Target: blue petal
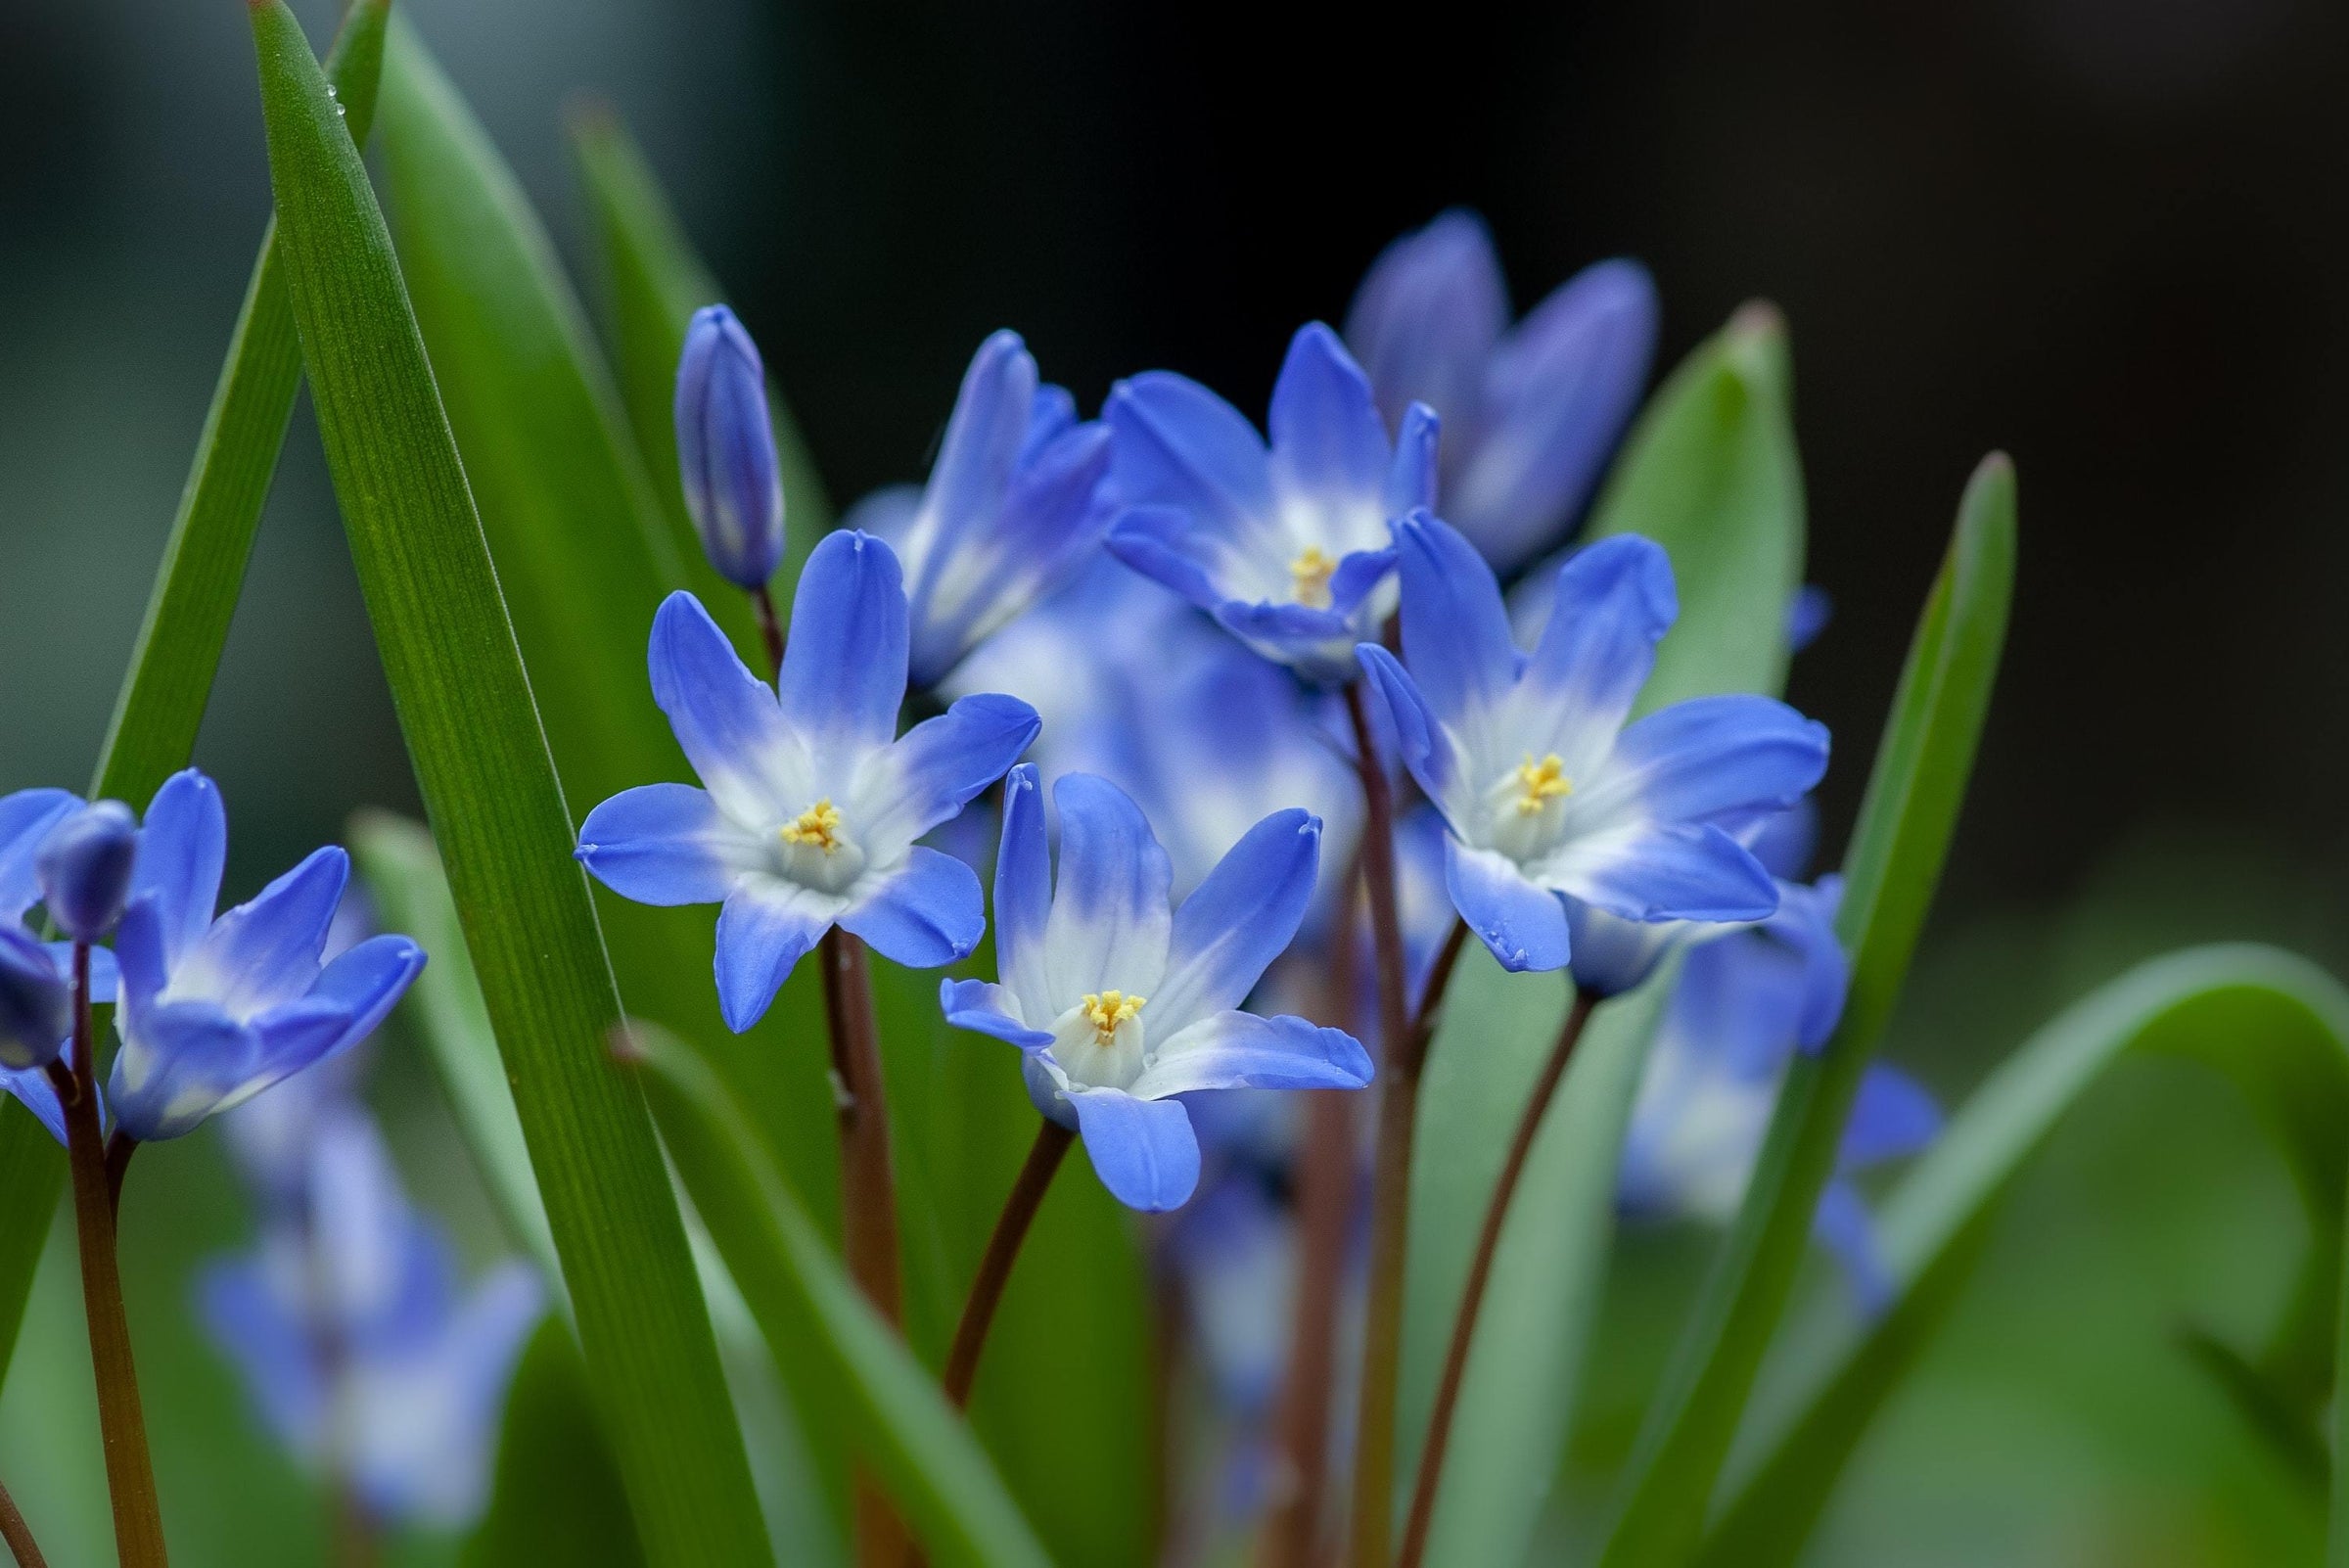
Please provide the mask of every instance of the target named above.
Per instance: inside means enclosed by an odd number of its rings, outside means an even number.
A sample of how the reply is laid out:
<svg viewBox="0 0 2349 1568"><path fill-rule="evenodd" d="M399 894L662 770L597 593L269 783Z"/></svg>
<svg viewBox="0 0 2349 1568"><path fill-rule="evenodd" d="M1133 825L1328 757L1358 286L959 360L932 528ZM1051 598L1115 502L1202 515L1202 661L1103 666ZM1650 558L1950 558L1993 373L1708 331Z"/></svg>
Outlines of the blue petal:
<svg viewBox="0 0 2349 1568"><path fill-rule="evenodd" d="M1314 321L1296 332L1272 392L1268 418L1269 469L1275 494L1310 496L1345 505L1373 504L1382 493L1392 453L1388 435L1378 415L1367 381L1329 326Z"/></svg>
<svg viewBox="0 0 2349 1568"><path fill-rule="evenodd" d="M61 969L55 954L16 925L0 922L0 1064L17 1071L37 1070L55 1059L72 1025L71 993L67 971Z"/></svg>
<svg viewBox="0 0 2349 1568"><path fill-rule="evenodd" d="M852 816L868 853L910 843L955 814L1003 775L1036 738L1041 724L1033 707L1015 698L990 693L962 698L942 715L916 725L869 764L858 784Z"/></svg>
<svg viewBox="0 0 2349 1568"><path fill-rule="evenodd" d="M18 1099L49 1132L62 1147L69 1142L63 1109L45 1067L21 1070L0 1068L0 1089ZM61 1060L69 1054L61 1052Z"/></svg>
<svg viewBox="0 0 2349 1568"><path fill-rule="evenodd" d="M1850 984L1850 961L1833 927L1842 893L1842 878L1830 874L1819 879L1816 889L1781 882L1780 910L1759 929L1796 953L1802 968L1801 997L1795 1022L1797 1046L1812 1052L1823 1046L1840 1021Z"/></svg>
<svg viewBox="0 0 2349 1568"><path fill-rule="evenodd" d="M791 970L832 925L838 900L824 899L789 884L763 878L759 885L739 887L724 902L716 928L714 969L722 1015L729 1029L738 1034L753 1027L767 1009Z"/></svg>
<svg viewBox="0 0 2349 1568"><path fill-rule="evenodd" d="M628 789L595 807L581 826L576 857L612 891L640 903L665 906L722 901L743 870L760 863L761 847L726 818L708 792L682 784L661 783Z"/></svg>
<svg viewBox="0 0 2349 1568"><path fill-rule="evenodd" d="M1194 514L1204 525L1231 534L1259 529L1272 502L1265 444L1249 421L1217 394L1187 378L1169 372L1147 372L1119 383L1112 391L1102 415L1112 431L1111 484L1118 500L1128 505L1167 505Z"/></svg>
<svg viewBox="0 0 2349 1568"><path fill-rule="evenodd" d="M1185 1107L1176 1100L1143 1101L1118 1089L1076 1090L1067 1095L1075 1109L1086 1151L1103 1185L1122 1203L1141 1212L1162 1212L1181 1206L1196 1187L1200 1166L1198 1145Z"/></svg>
<svg viewBox="0 0 2349 1568"><path fill-rule="evenodd" d="M981 981L948 979L941 981L941 1008L947 1022L954 1027L988 1035L1030 1051L1052 1045L1055 1037L1048 1031L1031 1028L1022 1021L1020 999L1005 987Z"/></svg>
<svg viewBox="0 0 2349 1568"><path fill-rule="evenodd" d="M1471 849L1447 839L1446 881L1458 913L1505 970L1516 972L1554 970L1566 966L1571 951L1565 908L1555 894L1529 881L1512 861L1495 852Z"/></svg>
<svg viewBox="0 0 2349 1568"><path fill-rule="evenodd" d="M266 1251L214 1263L204 1269L197 1286L198 1312L212 1342L238 1366L256 1410L278 1440L299 1454L311 1455L322 1450L327 1438L328 1398L316 1346L297 1301L288 1301L277 1286L282 1270L273 1270Z"/></svg>
<svg viewBox="0 0 2349 1568"><path fill-rule="evenodd" d="M1808 795L1786 809L1768 812L1739 835L1759 861L1775 877L1792 882L1803 877L1814 855L1819 836L1819 815L1816 800Z"/></svg>
<svg viewBox="0 0 2349 1568"><path fill-rule="evenodd" d="M1400 424L1410 401L1423 401L1466 429L1480 402L1486 360L1508 321L1507 290L1483 220L1468 209L1451 209L1390 244L1365 274L1348 313L1345 336L1368 375L1387 418Z"/></svg>
<svg viewBox="0 0 2349 1568"><path fill-rule="evenodd" d="M1114 518L1105 541L1109 551L1132 570L1160 583L1195 606L1213 611L1228 598L1212 576L1213 567L1223 559L1227 547L1209 536L1190 512L1165 506L1149 505L1125 509Z"/></svg>
<svg viewBox="0 0 2349 1568"><path fill-rule="evenodd" d="M1920 1083L1895 1067L1879 1063L1870 1065L1865 1073L1838 1146L1837 1171L1848 1174L1921 1151L1940 1133L1944 1118L1934 1097Z"/></svg>
<svg viewBox="0 0 2349 1568"><path fill-rule="evenodd" d="M947 540L967 527L991 523L1001 508L1012 470L1026 442L1038 385L1036 364L1016 333L1000 329L983 342L966 370L926 489L925 504L937 517Z"/></svg>
<svg viewBox="0 0 2349 1568"><path fill-rule="evenodd" d="M1656 646L1678 618L1678 603L1669 557L1656 543L1637 535L1618 535L1595 542L1573 555L1560 570L1551 612L1522 678L1525 695L1545 711L1552 735L1614 734L1622 725L1653 667ZM1570 756L1587 749L1566 741L1555 748Z"/></svg>
<svg viewBox="0 0 2349 1568"><path fill-rule="evenodd" d="M1240 1006L1272 962L1291 945L1314 890L1322 824L1306 810L1291 809L1272 813L1253 826L1222 857L1173 916L1165 978L1152 994L1151 1029L1162 1036L1184 1030L1196 1021Z"/></svg>
<svg viewBox="0 0 2349 1568"><path fill-rule="evenodd" d="M358 944L326 965L304 1001L335 1007L343 1016L342 1035L328 1047L329 1053L347 1049L375 1032L428 963L424 949L405 936L382 935Z"/></svg>
<svg viewBox="0 0 2349 1568"><path fill-rule="evenodd" d="M19 791L0 798L0 922L16 922L41 898L36 862L39 850L52 828L82 807L81 799L65 790L41 788Z"/></svg>
<svg viewBox="0 0 2349 1568"><path fill-rule="evenodd" d="M809 554L795 594L790 633L778 685L781 714L802 735L852 748L879 748L894 738L908 674L908 611L899 564L890 546L867 534L843 530L828 534Z"/></svg>
<svg viewBox="0 0 2349 1568"><path fill-rule="evenodd" d="M1533 557L1563 533L1581 508L1640 399L1654 345L1658 310L1654 285L1642 267L1621 259L1594 264L1559 288L1504 340L1491 361L1475 447L1455 468L1447 502L1453 519L1504 572Z"/></svg>
<svg viewBox="0 0 2349 1568"><path fill-rule="evenodd" d="M1876 1239L1873 1222L1863 1198L1847 1181L1832 1180L1822 1189L1813 1222L1813 1235L1843 1264L1861 1316L1873 1317L1889 1307L1897 1290Z"/></svg>
<svg viewBox="0 0 2349 1568"><path fill-rule="evenodd" d="M1644 983L1660 963L1678 947L1703 935L1719 935L1723 928L1680 921L1639 922L1621 918L1577 899L1567 899L1573 978L1578 988L1605 997L1624 994Z"/></svg>
<svg viewBox="0 0 2349 1568"><path fill-rule="evenodd" d="M1390 715L1401 761L1440 811L1451 820L1448 807L1449 791L1457 771L1450 743L1412 677L1397 660L1380 645L1364 642L1356 649L1360 668L1383 698ZM1453 820L1455 830L1463 824Z"/></svg>
<svg viewBox="0 0 2349 1568"><path fill-rule="evenodd" d="M1152 1101L1189 1092L1241 1088L1268 1089L1360 1088L1370 1082L1373 1068L1366 1050L1348 1033L1290 1016L1264 1017L1234 1010L1212 1015L1186 1028L1155 1049L1150 1063L1129 1090L1135 1097Z"/></svg>
<svg viewBox="0 0 2349 1568"><path fill-rule="evenodd" d="M1082 993L1110 987L1149 995L1163 977L1172 924L1169 902L1172 876L1170 860L1136 805L1113 783L1080 772L1057 779L1053 792L1061 822L1061 850L1056 893L1045 935L1048 996L1066 1006Z"/></svg>
<svg viewBox="0 0 2349 1568"><path fill-rule="evenodd" d="M133 899L117 927L114 948L119 980L119 998L130 1011L144 1010L168 982L161 902L154 895Z"/></svg>
<svg viewBox="0 0 2349 1568"><path fill-rule="evenodd" d="M1042 384L1037 387L1030 408L1028 428L1018 459L1023 464L1029 462L1078 423L1077 403L1073 394L1065 388L1051 384Z"/></svg>
<svg viewBox="0 0 2349 1568"><path fill-rule="evenodd" d="M1440 421L1433 409L1421 402L1412 402L1405 413L1383 494L1383 509L1391 521L1416 510L1433 510L1438 502Z"/></svg>
<svg viewBox="0 0 2349 1568"><path fill-rule="evenodd" d="M1046 817L1036 765L1025 762L1007 772L1003 797L1003 822L994 879L995 939L998 973L1027 1008L1042 1016L1060 1004L1051 992L1045 935L1053 902Z"/></svg>
<svg viewBox="0 0 2349 1568"><path fill-rule="evenodd" d="M772 690L751 672L698 599L681 590L668 596L656 615L648 655L653 694L693 768L721 808L745 823L787 817L812 802L813 782L806 774L805 746L787 727Z"/></svg>
<svg viewBox="0 0 2349 1568"><path fill-rule="evenodd" d="M908 968L934 968L958 961L974 950L985 931L984 899L976 873L962 861L927 847L915 846L901 868L841 913L838 923L887 958Z"/></svg>
<svg viewBox="0 0 2349 1568"><path fill-rule="evenodd" d="M1417 513L1396 524L1400 562L1403 647L1412 679L1435 718L1458 726L1494 711L1513 688L1520 660L1497 579L1489 566L1460 533L1429 514Z"/></svg>
<svg viewBox="0 0 2349 1568"><path fill-rule="evenodd" d="M187 1134L253 1078L262 1054L261 1035L210 1001L164 1004L137 1015L114 1062L107 1095L120 1129L139 1141L153 1141Z"/></svg>
<svg viewBox="0 0 2349 1568"><path fill-rule="evenodd" d="M263 889L253 899L223 914L173 973L169 989L175 996L211 999L242 1018L304 994L317 977L325 939L348 877L348 857L341 848L332 846L320 849Z"/></svg>
<svg viewBox="0 0 2349 1568"><path fill-rule="evenodd" d="M1740 693L1696 698L1678 703L1635 721L1623 731L1609 761L1586 788L1583 809L1594 819L1611 819L1617 811L1653 821L1702 821L1789 808L1819 781L1826 767L1830 742L1826 728L1772 698Z"/></svg>
<svg viewBox="0 0 2349 1568"><path fill-rule="evenodd" d="M1833 601L1825 588L1816 584L1804 584L1797 589L1789 605L1787 623L1787 639L1790 650L1799 653L1809 647L1825 630L1833 617Z"/></svg>
<svg viewBox="0 0 2349 1568"><path fill-rule="evenodd" d="M1723 923L1759 921L1775 912L1778 902L1777 885L1743 847L1711 825L1648 824L1571 841L1535 870L1543 883L1632 921L1687 920Z"/></svg>
<svg viewBox="0 0 2349 1568"><path fill-rule="evenodd" d="M225 859L227 828L223 802L212 780L192 767L173 775L159 788L145 814L140 855L132 873L131 899L150 895L155 899L160 957L165 972L173 969L204 936L214 915Z"/></svg>
<svg viewBox="0 0 2349 1568"><path fill-rule="evenodd" d="M1353 551L1341 558L1329 580L1330 614L1339 618L1351 618L1363 601L1395 569L1398 555L1392 544L1378 549Z"/></svg>
<svg viewBox="0 0 2349 1568"><path fill-rule="evenodd" d="M108 1004L116 1001L119 993L119 967L115 954L109 947L93 946L88 950L90 998L93 1003ZM69 976L74 944L67 940L43 945L60 977Z"/></svg>
<svg viewBox="0 0 2349 1568"><path fill-rule="evenodd" d="M683 495L709 559L721 576L745 589L761 588L779 564L784 548L784 499L760 356L750 336L727 306L711 304L697 311L689 324L675 382L672 412Z"/></svg>

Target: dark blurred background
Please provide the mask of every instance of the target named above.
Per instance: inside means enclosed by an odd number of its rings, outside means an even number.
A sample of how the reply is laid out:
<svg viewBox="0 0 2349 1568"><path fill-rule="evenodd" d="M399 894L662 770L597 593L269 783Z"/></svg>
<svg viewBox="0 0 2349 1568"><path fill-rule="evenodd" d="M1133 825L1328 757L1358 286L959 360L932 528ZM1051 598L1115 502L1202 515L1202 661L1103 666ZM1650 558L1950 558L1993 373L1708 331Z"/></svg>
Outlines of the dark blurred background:
<svg viewBox="0 0 2349 1568"><path fill-rule="evenodd" d="M1458 203L1489 217L1521 309L1589 259L1628 253L1654 269L1666 307L1661 370L1752 296L1776 300L1791 320L1814 576L1835 596L1834 627L1797 666L1793 696L1837 732L1829 831L1848 824L1911 626L1971 463L1997 445L2019 462L2024 526L2019 603L1996 711L1908 1029L1945 1088L1958 1089L2046 1009L2159 941L2240 933L2338 955L2349 667L2337 605L2348 571L2349 359L2349 16L2317 0L2004 0L1946 7L1840 4L1440 7L1379 24L1363 10L1316 23L1262 6L768 4L759 0L414 0L410 8L576 261L580 210L559 126L566 99L591 89L619 104L769 355L839 503L922 471L964 361L985 331L1009 324L1090 408L1118 375L1160 364L1197 375L1255 414L1296 324L1342 315L1358 276L1387 239ZM234 0L0 1L0 789L86 778L268 208L248 32ZM2123 1546L2058 1507L2046 1561L2266 1561L2303 1538L2241 1523L2291 1509L2222 1405L2162 1348L2179 1293L2250 1333L2296 1240L2289 1202L2242 1116L2151 1070L2080 1132L2026 1196L2035 1220L1962 1324L1998 1352L2041 1441L2015 1444L2014 1410L1947 1360L1897 1434L1981 1430L2000 1497L2065 1491L2044 1466L2099 1453ZM336 831L353 805L413 800L306 414L299 416L201 752L237 807L236 890ZM2116 1285L1997 1285L2119 1246ZM1967 1512L1946 1474L1938 1492L1877 1494L1877 1516ZM2273 1245L2212 1257L2176 1236L2199 1202L2204 1238L2266 1228ZM1854 1502L1840 1516L1852 1561L1891 1561ZM2004 1537L1946 1560L2040 1560ZM2148 1131L2185 1128L2195 1153L2147 1152ZM2137 1339L2111 1334L2113 1301L2135 1302ZM298 7L322 41L335 7ZM2179 1513L2184 1474L2209 1506ZM1979 964L2004 962L1991 1005Z"/></svg>

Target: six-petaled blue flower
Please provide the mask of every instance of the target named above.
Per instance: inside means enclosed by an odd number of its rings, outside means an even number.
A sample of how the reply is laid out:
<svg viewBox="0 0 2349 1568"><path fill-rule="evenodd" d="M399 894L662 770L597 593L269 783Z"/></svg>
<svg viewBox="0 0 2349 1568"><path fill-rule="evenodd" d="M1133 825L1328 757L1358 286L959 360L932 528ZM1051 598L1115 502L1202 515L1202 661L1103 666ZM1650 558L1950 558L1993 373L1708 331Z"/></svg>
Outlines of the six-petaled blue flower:
<svg viewBox="0 0 2349 1568"><path fill-rule="evenodd" d="M309 1065L360 1041L380 1024L424 966L424 950L403 936L378 936L322 964L327 936L348 877L348 858L341 848L320 849L246 903L213 918L226 851L226 819L218 790L205 775L190 769L167 780L150 804L115 947L121 977L115 1022L120 1040L110 1078L108 1105L121 1130L142 1142L178 1136Z"/></svg>
<svg viewBox="0 0 2349 1568"><path fill-rule="evenodd" d="M1030 1094L1043 1116L1081 1132L1097 1173L1113 1195L1136 1210L1170 1210L1189 1198L1199 1176L1199 1147L1181 1095L1204 1089L1360 1087L1370 1080L1369 1058L1353 1037L1292 1017L1263 1017L1238 1010L1267 966L1291 944L1314 886L1320 825L1303 809L1277 812L1253 827L1178 907L1170 909L1171 863L1137 807L1114 785L1087 774L1065 775L1053 789L1061 826L1060 866L1055 887L1038 782L1033 765L1022 765L1006 781L1003 834L994 882L999 983L944 981L941 1003L951 1023L1018 1044Z"/></svg>
<svg viewBox="0 0 2349 1568"><path fill-rule="evenodd" d="M583 823L576 856L615 893L653 905L720 902L714 968L722 1014L730 1029L746 1031L763 1014L795 963L836 923L901 965L935 968L968 955L985 932L981 887L969 866L917 843L1003 774L1037 732L1034 710L1011 697L973 695L898 737L896 726L907 680L907 608L898 561L887 545L860 531L835 531L812 551L796 592L791 637L775 688L750 672L697 599L677 592L658 611L649 650L653 692L704 787L668 783L634 787L599 805Z"/></svg>
<svg viewBox="0 0 2349 1568"><path fill-rule="evenodd" d="M1016 334L999 330L982 344L966 373L926 487L888 487L859 502L846 523L882 536L896 549L903 569L910 614L909 683L922 691L937 685L979 644L1070 578L1098 548L1110 517L1098 497L1110 461L1110 433L1100 422L1078 422L1075 400L1064 388L1040 384L1036 364Z"/></svg>
<svg viewBox="0 0 2349 1568"><path fill-rule="evenodd" d="M1494 572L1458 532L1421 513L1400 524L1404 665L1376 644L1363 643L1359 657L1388 698L1405 761L1449 825L1447 879L1458 912L1506 969L1546 971L1569 962L1568 897L1628 920L1756 921L1776 908L1774 882L1731 832L1797 801L1824 772L1827 732L1777 701L1744 693L1693 699L1625 724L1678 608L1669 561L1655 543L1635 536L1609 538L1581 551L1560 572L1554 613L1531 655L1516 648Z"/></svg>
<svg viewBox="0 0 2349 1568"><path fill-rule="evenodd" d="M1267 443L1233 406L1196 383L1172 372L1147 372L1116 386L1104 412L1113 434L1111 489L1123 509L1111 530L1110 546L1123 560L1193 602L1257 652L1325 685L1353 678L1352 645L1376 633L1394 604L1392 521L1435 498L1436 416L1417 405L1403 419L1401 437L1391 441L1361 372L1329 327L1313 322L1296 334L1271 396Z"/></svg>
<svg viewBox="0 0 2349 1568"><path fill-rule="evenodd" d="M1443 421L1442 512L1505 575L1535 557L1571 526L1636 405L1654 346L1659 305L1646 269L1625 258L1598 262L1562 285L1512 329L1505 283L1485 225L1471 212L1453 210L1390 245L1365 275L1347 317L1346 339L1364 367L1392 429L1403 429L1412 403L1429 405Z"/></svg>

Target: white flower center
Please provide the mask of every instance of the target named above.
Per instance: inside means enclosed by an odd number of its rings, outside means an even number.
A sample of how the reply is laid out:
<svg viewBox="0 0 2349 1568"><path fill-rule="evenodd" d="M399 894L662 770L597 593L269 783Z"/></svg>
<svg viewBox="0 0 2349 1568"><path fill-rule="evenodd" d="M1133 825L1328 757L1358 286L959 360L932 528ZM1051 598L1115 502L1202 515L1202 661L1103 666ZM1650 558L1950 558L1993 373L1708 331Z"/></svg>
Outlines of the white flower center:
<svg viewBox="0 0 2349 1568"><path fill-rule="evenodd" d="M1112 989L1085 995L1054 1021L1052 1056L1073 1084L1081 1087L1128 1087L1139 1077L1145 1061L1145 1029L1140 1016L1148 998Z"/></svg>
<svg viewBox="0 0 2349 1568"><path fill-rule="evenodd" d="M1574 792L1573 780L1565 774L1563 761L1554 751L1536 761L1529 752L1520 764L1502 775L1486 791L1486 814L1493 848L1523 864L1552 850L1563 835L1566 801Z"/></svg>
<svg viewBox="0 0 2349 1568"><path fill-rule="evenodd" d="M866 855L845 833L842 813L829 798L823 798L776 830L776 871L779 876L825 893L838 894L853 883L866 864Z"/></svg>

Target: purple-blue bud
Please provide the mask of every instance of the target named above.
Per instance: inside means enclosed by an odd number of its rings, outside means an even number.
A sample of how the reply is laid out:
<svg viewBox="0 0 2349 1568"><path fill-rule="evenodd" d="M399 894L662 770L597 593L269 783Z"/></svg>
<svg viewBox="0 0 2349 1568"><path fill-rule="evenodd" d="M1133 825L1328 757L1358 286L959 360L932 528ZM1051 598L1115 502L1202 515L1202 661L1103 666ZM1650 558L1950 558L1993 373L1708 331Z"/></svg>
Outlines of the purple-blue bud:
<svg viewBox="0 0 2349 1568"><path fill-rule="evenodd" d="M47 950L20 928L0 925L0 1066L17 1071L43 1067L59 1055L71 1025L70 992Z"/></svg>
<svg viewBox="0 0 2349 1568"><path fill-rule="evenodd" d="M746 330L726 305L709 305L692 316L679 363L674 403L675 430L684 497L708 557L721 576L749 591L763 588L781 561L784 547L784 504L760 355Z"/></svg>
<svg viewBox="0 0 2349 1568"><path fill-rule="evenodd" d="M105 936L122 912L139 840L137 819L126 806L114 800L91 803L62 819L48 834L36 854L36 870L44 901L53 922L76 943L95 943Z"/></svg>

